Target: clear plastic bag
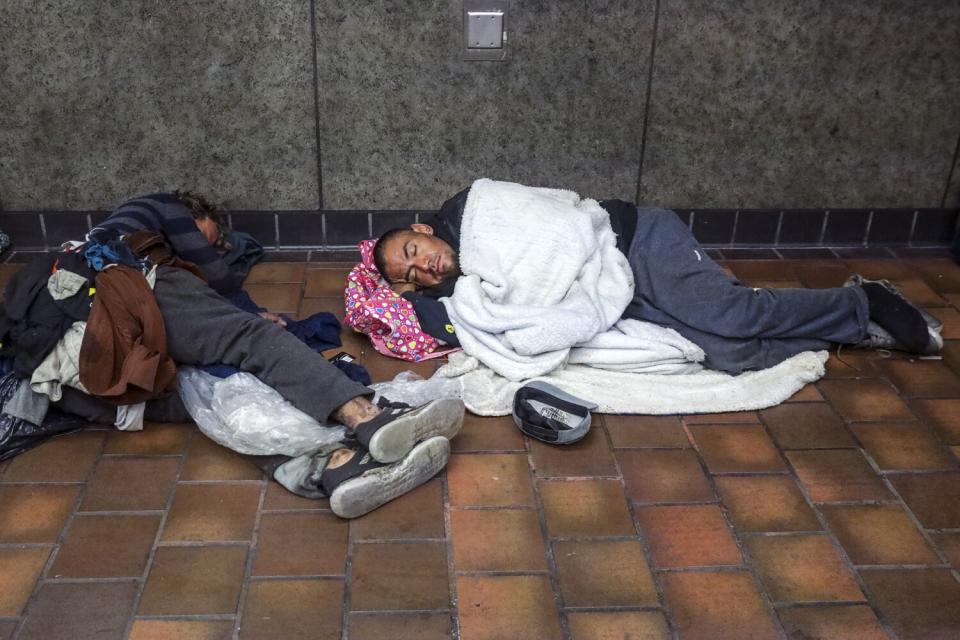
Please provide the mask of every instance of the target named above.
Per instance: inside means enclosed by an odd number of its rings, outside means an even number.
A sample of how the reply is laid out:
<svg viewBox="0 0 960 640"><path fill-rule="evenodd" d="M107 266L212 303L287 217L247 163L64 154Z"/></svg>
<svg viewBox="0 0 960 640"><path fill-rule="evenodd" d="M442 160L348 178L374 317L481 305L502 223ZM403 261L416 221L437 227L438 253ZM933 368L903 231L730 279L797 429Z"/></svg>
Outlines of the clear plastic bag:
<svg viewBox="0 0 960 640"><path fill-rule="evenodd" d="M277 392L249 373L238 373L223 379L211 375L192 367L181 367L178 372L179 393L187 410L203 433L218 443L240 453L255 455L283 455L298 456L341 440L345 432L344 427L323 425L293 406Z"/></svg>
<svg viewBox="0 0 960 640"><path fill-rule="evenodd" d="M434 377L426 379L411 371L403 371L395 376L391 381L373 384L368 386L375 391L374 402L383 397L392 402L400 402L412 406L421 406L433 400L443 398L461 398L460 384L457 380L449 378Z"/></svg>

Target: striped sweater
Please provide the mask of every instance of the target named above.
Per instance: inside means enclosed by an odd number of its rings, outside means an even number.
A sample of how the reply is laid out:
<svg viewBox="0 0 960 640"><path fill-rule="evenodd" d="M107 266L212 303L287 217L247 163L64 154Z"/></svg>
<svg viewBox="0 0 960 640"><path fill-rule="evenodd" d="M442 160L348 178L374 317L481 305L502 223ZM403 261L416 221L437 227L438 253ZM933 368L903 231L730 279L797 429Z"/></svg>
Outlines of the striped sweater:
<svg viewBox="0 0 960 640"><path fill-rule="evenodd" d="M173 194L152 194L133 199L120 206L99 226L105 228L114 228L124 235L142 230L161 232L172 247L174 254L183 259L197 264L207 278L209 286L221 294L230 294L240 290L244 275L235 273L223 259L221 252L209 244L206 238L199 230L189 209Z"/></svg>

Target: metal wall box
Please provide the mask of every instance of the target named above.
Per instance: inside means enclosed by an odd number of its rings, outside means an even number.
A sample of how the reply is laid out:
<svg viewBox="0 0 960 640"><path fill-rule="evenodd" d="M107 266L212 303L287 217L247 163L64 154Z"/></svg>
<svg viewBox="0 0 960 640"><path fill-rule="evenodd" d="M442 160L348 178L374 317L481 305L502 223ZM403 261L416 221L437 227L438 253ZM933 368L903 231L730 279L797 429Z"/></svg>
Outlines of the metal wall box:
<svg viewBox="0 0 960 640"><path fill-rule="evenodd" d="M506 53L506 33L508 0L463 0L463 41L466 60L504 60Z"/></svg>
<svg viewBox="0 0 960 640"><path fill-rule="evenodd" d="M499 11L488 11L476 12L470 11L467 17L467 48L500 49L503 44L503 13Z"/></svg>

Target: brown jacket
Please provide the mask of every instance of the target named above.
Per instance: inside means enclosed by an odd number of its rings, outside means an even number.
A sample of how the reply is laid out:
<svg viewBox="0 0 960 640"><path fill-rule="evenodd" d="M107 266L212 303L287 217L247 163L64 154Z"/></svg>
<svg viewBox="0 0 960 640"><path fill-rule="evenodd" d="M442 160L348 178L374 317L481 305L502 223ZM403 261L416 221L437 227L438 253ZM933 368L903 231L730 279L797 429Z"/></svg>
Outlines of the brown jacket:
<svg viewBox="0 0 960 640"><path fill-rule="evenodd" d="M96 295L90 313L80 352L80 380L91 394L118 405L139 403L174 391L176 387L176 365L167 353L165 326L153 293L143 275L135 269L120 264L99 272L96 277Z"/></svg>
<svg viewBox="0 0 960 640"><path fill-rule="evenodd" d="M205 282L207 278L199 266L192 262L183 259L175 255L161 233L154 231L145 230L136 232L124 237L124 242L138 257L147 259L152 265L165 266L184 269L192 273Z"/></svg>

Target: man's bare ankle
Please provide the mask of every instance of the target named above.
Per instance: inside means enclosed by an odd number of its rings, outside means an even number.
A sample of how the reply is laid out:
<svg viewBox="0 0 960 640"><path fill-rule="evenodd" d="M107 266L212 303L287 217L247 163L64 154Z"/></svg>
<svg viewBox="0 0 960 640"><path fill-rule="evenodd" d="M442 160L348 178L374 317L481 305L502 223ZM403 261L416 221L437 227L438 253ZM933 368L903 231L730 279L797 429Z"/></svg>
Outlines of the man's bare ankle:
<svg viewBox="0 0 960 640"><path fill-rule="evenodd" d="M354 457L356 452L350 449L338 449L331 454L327 463L326 468L331 468L329 469L337 468L345 464Z"/></svg>
<svg viewBox="0 0 960 640"><path fill-rule="evenodd" d="M370 420L380 413L380 409L363 396L354 398L340 406L334 413L335 419L349 428L354 429L359 425Z"/></svg>

